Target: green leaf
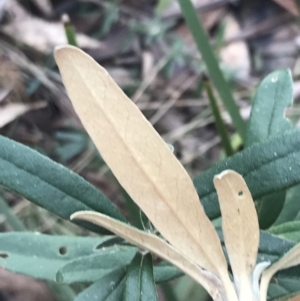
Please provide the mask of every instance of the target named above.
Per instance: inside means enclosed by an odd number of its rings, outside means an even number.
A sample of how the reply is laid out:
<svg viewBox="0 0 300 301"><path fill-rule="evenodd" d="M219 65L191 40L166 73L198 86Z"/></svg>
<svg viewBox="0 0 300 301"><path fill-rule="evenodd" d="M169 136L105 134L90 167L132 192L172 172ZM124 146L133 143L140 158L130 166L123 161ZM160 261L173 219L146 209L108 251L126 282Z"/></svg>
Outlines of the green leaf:
<svg viewBox="0 0 300 301"><path fill-rule="evenodd" d="M270 227L276 220L282 210L284 206L286 195L286 190L281 190L283 191L278 191L265 196L259 200L255 202L256 206L256 208L259 220L260 229L266 229Z"/></svg>
<svg viewBox="0 0 300 301"><path fill-rule="evenodd" d="M276 279L275 280L278 284L280 286L286 290L286 291L291 293L300 291L299 290L299 283L300 279L299 277L296 279L291 279L283 277L278 276L274 278Z"/></svg>
<svg viewBox="0 0 300 301"><path fill-rule="evenodd" d="M12 211L10 207L2 197L0 197L0 208L1 216L2 214L5 218L6 223L15 231L25 231L25 228L21 221L18 218Z"/></svg>
<svg viewBox="0 0 300 301"><path fill-rule="evenodd" d="M156 10L158 14L160 14L164 12L170 5L172 2L172 0L159 0L156 5Z"/></svg>
<svg viewBox="0 0 300 301"><path fill-rule="evenodd" d="M86 289L77 296L74 301L89 301L93 300L98 301L121 301L123 293L125 286L125 281L126 269L119 269L114 271L103 277L92 285Z"/></svg>
<svg viewBox="0 0 300 301"><path fill-rule="evenodd" d="M278 236L283 238L288 239L295 242L300 242L300 221L290 221L292 222L288 222L275 226L271 227L269 230L269 232L274 234Z"/></svg>
<svg viewBox="0 0 300 301"><path fill-rule="evenodd" d="M297 297L299 297L300 295L300 291L299 291L292 293L288 294L284 294L286 295L279 297L273 298L269 301L293 301L294 298ZM294 301L297 301L295 299Z"/></svg>
<svg viewBox="0 0 300 301"><path fill-rule="evenodd" d="M227 156L230 156L234 154L234 153L229 136L227 132L226 127L221 115L217 100L214 95L213 90L208 80L204 80L204 86L206 90L212 111L215 121L215 125L222 142L223 148L224 149Z"/></svg>
<svg viewBox="0 0 300 301"><path fill-rule="evenodd" d="M96 237L83 237L53 236L34 233L20 232L12 233L0 233L0 265L11 271L46 280L55 280L58 272L62 267L74 261L80 263L80 261L86 262L86 259L99 255L98 259L102 259L102 244L112 239L112 236ZM115 251L115 258L119 258L119 247L110 247L106 248ZM112 260L111 269L114 269ZM104 257L107 255L104 252Z"/></svg>
<svg viewBox="0 0 300 301"><path fill-rule="evenodd" d="M92 210L100 212L122 221L126 220L111 201L103 194L82 178L68 169L33 150L21 144L4 137L0 135L0 184L6 188L26 198L32 202L44 208L65 219L69 219L70 215L81 210ZM96 227L87 223L79 223L98 232L103 232L100 227Z"/></svg>
<svg viewBox="0 0 300 301"><path fill-rule="evenodd" d="M282 135L271 138L264 142L255 144L235 155L217 164L194 179L194 184L196 188L207 215L210 219L214 219L220 217L220 210L216 192L213 183L213 177L218 174L227 169L235 170L243 176L254 199L257 199L276 191L286 189L300 183L300 132L296 128L287 132Z"/></svg>
<svg viewBox="0 0 300 301"><path fill-rule="evenodd" d="M256 143L262 142L267 139L283 133L288 130L292 129L292 124L289 120L285 118L285 109L293 104L293 81L291 73L289 70L281 70L272 73L264 79L258 88L256 94L253 104L247 130L246 147L248 147ZM282 190L264 197L258 202L256 207L259 219L260 228L265 229L271 226L275 221L279 215L284 205L286 195L286 191Z"/></svg>
<svg viewBox="0 0 300 301"><path fill-rule="evenodd" d="M284 288L279 285L274 283L270 283L268 289L268 300L275 300L279 297L288 294L288 291Z"/></svg>
<svg viewBox="0 0 300 301"><path fill-rule="evenodd" d="M59 269L57 273L56 279L58 282L70 284L70 283L83 282L93 282L99 279L110 272L120 268L128 265L132 260L137 250L135 247L121 246L116 245L112 247L100 249L94 254L76 259L68 263Z"/></svg>
<svg viewBox="0 0 300 301"><path fill-rule="evenodd" d="M176 283L175 292L176 295L178 300L186 300L193 301L206 300L210 300L208 293L205 290L201 285L190 278L186 276L184 277L183 277Z"/></svg>
<svg viewBox="0 0 300 301"><path fill-rule="evenodd" d="M126 286L124 292L123 301L151 301L158 300L153 274L152 258L150 252L143 256L141 253L137 253L131 264L129 266L127 271L126 282Z"/></svg>
<svg viewBox="0 0 300 301"><path fill-rule="evenodd" d="M282 70L271 73L263 80L257 90L253 104L247 130L247 137L245 145L248 147L256 143L262 142L269 138L280 134L293 128L292 124L289 120L285 118L285 114L286 108L292 106L293 102L293 79L290 70Z"/></svg>
<svg viewBox="0 0 300 301"><path fill-rule="evenodd" d="M285 199L285 204L279 216L274 224L274 225L278 225L289 221L298 220L300 217L299 212L300 214L300 201L299 203L300 197L300 185L290 188L287 192L286 201Z"/></svg>
<svg viewBox="0 0 300 301"><path fill-rule="evenodd" d="M77 42L76 33L75 29L68 16L67 16L62 19L62 20L64 24L65 33L67 40L70 45L76 46L78 45Z"/></svg>
<svg viewBox="0 0 300 301"><path fill-rule="evenodd" d="M258 216L260 229L266 229L270 227L276 220L282 210L284 206L286 196L286 192L287 191L283 190L282 191L278 191L270 194L255 202Z"/></svg>
<svg viewBox="0 0 300 301"><path fill-rule="evenodd" d="M158 283L172 280L179 277L183 275L183 272L182 272L177 268L173 266L168 263L164 262L161 263L153 267L155 269L153 270L155 282Z"/></svg>
<svg viewBox="0 0 300 301"><path fill-rule="evenodd" d="M210 45L209 40L199 19L198 14L191 1L192 0L178 0L181 7L182 13L189 28L192 34L197 45L199 51L205 63L210 76L215 85L222 100L235 126L243 139L245 139L246 129L246 124L240 115L238 107L235 102L232 93L231 89L229 85L226 81L223 74L219 67L219 64Z"/></svg>

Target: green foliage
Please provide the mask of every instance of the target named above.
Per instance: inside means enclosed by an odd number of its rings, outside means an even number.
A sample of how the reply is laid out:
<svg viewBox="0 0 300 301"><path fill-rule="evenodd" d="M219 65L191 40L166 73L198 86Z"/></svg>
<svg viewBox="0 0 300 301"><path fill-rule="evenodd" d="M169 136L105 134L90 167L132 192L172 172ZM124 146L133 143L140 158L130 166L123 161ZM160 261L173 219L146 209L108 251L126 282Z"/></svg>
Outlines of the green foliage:
<svg viewBox="0 0 300 301"><path fill-rule="evenodd" d="M37 278L48 280L58 280L62 282L69 283L79 281L86 281L85 277L90 276L96 267L98 274L93 281L101 277L100 270L107 273L111 270L116 269L115 264L119 264L118 260L122 257L125 265L130 262L134 255L136 249L131 247L121 246L109 246L109 242L112 238L111 236L95 237L52 236L26 232L22 233L15 232L13 233L2 233L0 236L0 253L1 265L9 270ZM91 266L82 268L82 265L90 261L94 262L95 267ZM102 243L106 243L106 248L102 249ZM101 262L101 260L106 260L106 262ZM107 261L108 257L111 261Z"/></svg>
<svg viewBox="0 0 300 301"><path fill-rule="evenodd" d="M119 269L112 272L102 278L86 289L77 296L74 301L88 301L93 300L102 301L117 301L122 300L122 297L125 285L125 278L126 274L125 269Z"/></svg>
<svg viewBox="0 0 300 301"><path fill-rule="evenodd" d="M145 301L150 300L157 301L158 299L154 280L151 253L144 255L137 253L135 257L131 263L128 267L127 271L126 282L125 288L122 301Z"/></svg>
<svg viewBox="0 0 300 301"><path fill-rule="evenodd" d="M167 263L163 262L152 267L151 255L140 255L135 247L124 245L122 241L111 236L95 237L73 237L40 235L28 233L2 233L0 237L0 252L1 264L9 270L46 280L55 280L61 283L95 282L77 296L76 300L89 300L90 296L96 296L98 300L125 300L157 298L154 283L168 281L182 275L181 271ZM300 132L296 129L290 129L291 125L283 116L285 108L291 104L291 79L289 71L281 71L271 75L263 81L257 92L249 125L246 143L247 147L241 152L217 164L207 171L195 178L194 182L207 214L211 218L220 217L220 212L217 197L213 184L213 176L226 169L233 169L243 175L254 198L269 208L277 206L278 198L270 198L270 193L280 194L290 187L300 183L300 175L298 171L300 164ZM123 217L112 203L98 190L74 173L36 152L20 144L0 136L0 183L5 187L23 196L63 218L68 219L72 213L81 210L95 210L124 221ZM275 236L262 231L259 252L258 261L275 261L282 256L300 240L300 221L296 221L299 211L299 185L288 191L286 204L276 223L270 230ZM300 279L300 268L292 268L276 274L277 285L271 285L270 296L278 296L280 292L294 292ZM85 223L89 229L100 232L103 230ZM276 212L271 220L278 217ZM277 79L274 83L274 75ZM222 233L220 237L223 243Z"/></svg>
<svg viewBox="0 0 300 301"><path fill-rule="evenodd" d="M268 230L272 233L279 236L290 240L296 242L300 242L300 221L291 221L275 226L272 227Z"/></svg>
<svg viewBox="0 0 300 301"><path fill-rule="evenodd" d="M286 296L273 298L272 297L271 301L286 301L293 300L291 299L297 296L300 295L300 291L298 291L298 292L285 295Z"/></svg>
<svg viewBox="0 0 300 301"><path fill-rule="evenodd" d="M225 125L220 112L217 101L213 93L212 87L211 86L208 80L204 80L204 86L206 90L210 104L214 117L217 130L222 142L223 147L227 156L231 156L234 152L228 135L226 129Z"/></svg>
<svg viewBox="0 0 300 301"><path fill-rule="evenodd" d="M285 118L285 109L293 105L293 79L290 70L283 70L281 71L277 71L272 73L263 80L257 90L253 104L247 130L247 138L245 142L246 147L253 145L253 144L261 142L271 137L282 133L292 128L293 127L290 121Z"/></svg>
<svg viewBox="0 0 300 301"><path fill-rule="evenodd" d="M134 247L122 245L122 241L117 241L114 236L90 237L53 236L27 232L0 233L0 261L1 265L11 271L46 280L54 280L61 283L94 282L113 271L129 264L135 255L137 249ZM155 266L154 273L155 282L163 282L177 277L182 274L179 270L170 265L165 263Z"/></svg>
<svg viewBox="0 0 300 301"><path fill-rule="evenodd" d="M300 207L300 201L299 203L300 197L300 187L298 184L297 186L290 188L287 192L284 208L282 210L275 223L273 224L278 225L289 221L298 220L299 220L300 216L299 217Z"/></svg>
<svg viewBox="0 0 300 301"><path fill-rule="evenodd" d="M293 82L291 72L288 70L281 70L272 73L264 79L258 88L253 104L250 118L247 130L246 147L250 146L256 143L262 142L269 138L274 137L289 130L293 127L291 122L285 118L285 112L286 108L291 106L293 102ZM268 228L275 222L283 207L286 196L286 190L281 190L266 196L257 202L257 210L259 219L260 227L264 229Z"/></svg>
<svg viewBox="0 0 300 301"><path fill-rule="evenodd" d="M184 17L193 35L211 78L240 135L245 140L245 150L217 164L194 179L194 183L208 217L212 219L220 217L220 210L216 192L213 183L214 176L228 169L233 169L243 176L256 202L261 229L266 229L275 223L268 231L261 231L259 249L258 262L275 262L285 254L300 241L300 223L299 219L300 205L300 133L284 116L286 108L292 105L293 85L291 73L287 70L274 72L264 79L258 88L254 101L247 130L245 123L241 117L229 86L224 77L195 10L190 0L179 0ZM90 285L77 296L75 301L139 301L158 300L155 284L171 280L182 275L181 271L166 262L153 265L151 253L144 253L114 236L88 237L54 236L22 232L0 233L0 264L8 270L45 280L58 282L62 284L86 283ZM93 210L125 222L125 218L105 195L79 176L35 151L9 139L0 136L0 185L61 217L68 220L73 213L82 210ZM299 294L300 266L279 272L270 286L269 298L279 301L284 301ZM75 133L61 133L60 137L69 143L58 148L57 153L63 161L69 160L86 148L89 142L85 134ZM148 44L159 41L172 24L166 23L161 31L161 20L158 18L139 22L132 21L130 25L135 34L146 33ZM228 155L232 155L233 151L218 109L211 87L206 85L215 114L219 131ZM180 299L197 299L202 289L183 279L176 296ZM116 5L112 6L107 4L107 13L101 34L106 34L118 18L119 10ZM0 209L14 228L23 232L23 226L15 219L5 202L0 199ZM133 219L136 226L142 228L141 221L136 215L140 210L124 191L128 206L134 214ZM103 234L105 230L88 223L78 223L88 229ZM182 59L177 53L181 54L181 48L175 49L169 55L171 60L174 55L178 62ZM162 10L169 1L164 0L159 2L158 9ZM69 41L76 44L75 35L72 31ZM219 230L219 236L225 250L223 234Z"/></svg>
<svg viewBox="0 0 300 301"><path fill-rule="evenodd" d="M74 27L72 23L71 22L67 16L67 19L62 21L64 21L64 26L65 32L67 39L68 43L71 45L76 46L78 45L76 36L76 32Z"/></svg>
<svg viewBox="0 0 300 301"><path fill-rule="evenodd" d="M82 210L91 210L98 211L120 220L125 221L125 219L111 201L102 193L82 178L68 169L33 150L21 144L4 137L0 137L0 184L6 188L26 198L36 204L65 219L69 219L72 213ZM98 232L103 233L104 230L92 225L84 224L88 228Z"/></svg>
<svg viewBox="0 0 300 301"><path fill-rule="evenodd" d="M65 162L77 156L87 148L90 146L90 139L86 133L85 133L73 131L66 132L68 131L60 131L55 133L55 137L60 143L60 144L55 150L55 155L57 155L60 161L61 162Z"/></svg>
<svg viewBox="0 0 300 301"><path fill-rule="evenodd" d="M300 134L299 130L295 129L286 132L285 134L271 138L261 143L258 143L227 159L217 164L205 172L201 174L194 179L194 183L202 203L209 218L213 219L220 216L220 211L216 192L212 182L214 175L218 174L227 169L235 170L243 176L249 188L253 198L257 199L273 192L292 187L300 182L300 173L298 172L300 167Z"/></svg>

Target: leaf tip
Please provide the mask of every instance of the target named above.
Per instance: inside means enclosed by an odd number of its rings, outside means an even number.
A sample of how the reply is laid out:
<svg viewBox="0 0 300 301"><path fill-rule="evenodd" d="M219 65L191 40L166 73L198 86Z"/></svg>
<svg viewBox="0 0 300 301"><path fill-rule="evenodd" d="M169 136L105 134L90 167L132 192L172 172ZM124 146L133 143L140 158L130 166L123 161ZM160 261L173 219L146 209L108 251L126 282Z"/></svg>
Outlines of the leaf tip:
<svg viewBox="0 0 300 301"><path fill-rule="evenodd" d="M233 170L225 170L219 174L215 175L214 178L214 183L217 183L215 182L220 181L234 175L235 176L241 176L238 173Z"/></svg>
<svg viewBox="0 0 300 301"><path fill-rule="evenodd" d="M83 51L79 48L71 45L59 45L54 48L54 57L56 62L58 63L60 59L63 59L63 55L66 54L70 54L71 52L76 53L81 52Z"/></svg>
<svg viewBox="0 0 300 301"><path fill-rule="evenodd" d="M80 219L83 219L84 215L88 214L86 213L92 213L89 211L79 211L77 212L76 212L72 214L71 213L70 220Z"/></svg>

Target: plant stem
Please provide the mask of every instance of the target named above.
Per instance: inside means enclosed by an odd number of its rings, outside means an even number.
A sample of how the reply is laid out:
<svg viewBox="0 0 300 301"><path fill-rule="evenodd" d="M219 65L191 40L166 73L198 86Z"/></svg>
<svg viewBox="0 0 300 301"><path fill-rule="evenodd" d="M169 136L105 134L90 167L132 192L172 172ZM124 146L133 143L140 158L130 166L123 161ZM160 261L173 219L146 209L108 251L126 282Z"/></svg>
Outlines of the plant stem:
<svg viewBox="0 0 300 301"><path fill-rule="evenodd" d="M234 154L234 151L232 147L230 139L226 130L226 127L224 123L218 106L217 101L213 93L213 91L209 81L208 80L204 80L204 86L206 90L209 100L214 117L217 130L222 142L223 147L227 156L230 156Z"/></svg>

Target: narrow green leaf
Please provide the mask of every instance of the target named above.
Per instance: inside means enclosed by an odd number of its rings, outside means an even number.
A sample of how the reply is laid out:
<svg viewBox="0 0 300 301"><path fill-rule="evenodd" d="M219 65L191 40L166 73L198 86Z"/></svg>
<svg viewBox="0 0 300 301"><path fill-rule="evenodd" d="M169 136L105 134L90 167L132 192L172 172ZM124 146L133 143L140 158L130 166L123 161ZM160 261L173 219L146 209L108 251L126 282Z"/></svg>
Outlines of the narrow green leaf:
<svg viewBox="0 0 300 301"><path fill-rule="evenodd" d="M154 278L156 283L158 283L172 280L179 277L183 275L183 273L177 268L165 262L163 262L153 267Z"/></svg>
<svg viewBox="0 0 300 301"><path fill-rule="evenodd" d="M279 225L286 222L290 221L297 220L300 218L300 185L297 185L297 186L290 188L287 192L285 203L283 208L274 225Z"/></svg>
<svg viewBox="0 0 300 301"><path fill-rule="evenodd" d="M194 179L194 184L206 212L209 218L214 219L220 217L220 210L215 189L213 185L213 177L218 174L227 169L235 170L242 175L245 180L254 199L257 199L273 192L288 188L300 183L300 133L298 129L291 130L280 136L277 136L264 142L255 144L239 153L217 164Z"/></svg>
<svg viewBox="0 0 300 301"><path fill-rule="evenodd" d="M274 234L278 236L283 238L288 239L295 242L300 242L300 221L291 221L275 226L271 227L269 230L269 232Z"/></svg>
<svg viewBox="0 0 300 301"><path fill-rule="evenodd" d="M286 278L278 275L276 278L276 275L274 281L275 281L283 288L288 292L290 293L294 293L299 292L299 284L300 278L294 279ZM292 301L291 299L290 301ZM299 272L299 269L298 270Z"/></svg>
<svg viewBox="0 0 300 301"><path fill-rule="evenodd" d="M142 265L141 290L141 296L140 300L143 301L158 301L158 297L154 280L153 271L152 257L150 253L149 253L145 255L144 256Z"/></svg>
<svg viewBox="0 0 300 301"><path fill-rule="evenodd" d="M89 301L93 300L98 301L121 301L124 288L125 288L125 281L126 269L119 269L114 271L103 277L92 285L86 289L77 296L74 301Z"/></svg>
<svg viewBox="0 0 300 301"><path fill-rule="evenodd" d="M67 39L68 43L71 45L76 46L78 45L76 37L76 32L74 27L68 15L64 14L66 15L63 15L62 19L64 26L65 32Z"/></svg>
<svg viewBox="0 0 300 301"><path fill-rule="evenodd" d="M177 299L180 300L198 301L201 300L210 300L209 296L205 289L201 287L201 285L190 278L185 276L180 279L176 284L175 289L175 294L177 295Z"/></svg>
<svg viewBox="0 0 300 301"><path fill-rule="evenodd" d="M132 261L127 270L126 280L126 284L124 292L123 301L140 301L141 291L141 272L143 257L140 253L137 253L135 257Z"/></svg>
<svg viewBox="0 0 300 301"><path fill-rule="evenodd" d="M123 198L125 201L127 211L130 215L130 220L133 226L134 226L140 229L143 229L143 225L141 219L141 210L138 206L132 199L128 194L124 188L117 182L121 193Z"/></svg>
<svg viewBox="0 0 300 301"><path fill-rule="evenodd" d="M101 238L97 237L80 237L58 236L53 236L41 234L24 232L16 232L12 233L0 233L0 265L11 271L30 276L47 280L55 280L57 271L62 267L68 263L83 257L92 255L99 252L98 246L112 238L109 235Z"/></svg>
<svg viewBox="0 0 300 301"><path fill-rule="evenodd" d="M164 299L166 300L179 301L174 291L174 287L172 283L167 282L160 284L160 288L163 294Z"/></svg>
<svg viewBox="0 0 300 301"><path fill-rule="evenodd" d="M204 86L206 90L210 104L214 117L217 130L222 142L222 144L226 154L228 157L234 154L234 153L230 140L229 136L227 132L226 127L221 115L216 98L215 97L211 86L208 80L204 80Z"/></svg>
<svg viewBox="0 0 300 301"><path fill-rule="evenodd" d="M300 291L296 291L298 292L288 294L278 298L279 297L275 298L273 298L269 301L296 301L300 300ZM296 298L297 297L299 298Z"/></svg>
<svg viewBox="0 0 300 301"><path fill-rule="evenodd" d="M290 70L282 70L274 72L269 75L262 81L257 90L253 104L247 130L246 147L264 141L269 138L280 134L288 130L292 129L293 125L285 116L286 107L287 108L293 105L293 79Z"/></svg>
<svg viewBox="0 0 300 301"><path fill-rule="evenodd" d="M256 94L253 104L247 130L246 147L247 147L256 143L263 142L267 139L283 133L288 130L292 129L292 124L289 120L285 118L285 112L286 108L291 106L293 102L293 81L291 73L289 70L280 70L272 73L264 79L258 88ZM286 195L286 191L284 190L266 196L257 203L257 210L260 224L260 228L265 229L271 226L275 221L279 215L284 205Z"/></svg>
<svg viewBox="0 0 300 301"><path fill-rule="evenodd" d="M283 296L289 293L287 290L276 283L270 283L268 289L268 300L275 300L281 296Z"/></svg>
<svg viewBox="0 0 300 301"><path fill-rule="evenodd" d="M240 115L239 110L235 102L230 88L223 75L213 51L203 27L198 17L198 14L191 1L192 0L178 0L181 7L182 13L189 28L192 34L203 59L205 63L210 76L216 87L220 96L223 101L226 108L230 115L235 126L243 139L245 139L246 135L246 124Z"/></svg>
<svg viewBox="0 0 300 301"><path fill-rule="evenodd" d="M59 269L57 273L56 279L58 282L70 284L70 283L83 282L92 282L96 281L105 275L115 270L128 265L132 260L137 250L135 247L121 246L112 246L114 247L104 248L99 250L94 254L76 259L68 263Z"/></svg>
<svg viewBox="0 0 300 301"><path fill-rule="evenodd" d="M266 229L270 227L276 220L282 210L284 206L286 195L286 190L281 190L283 191L278 191L270 194L255 202L256 204L256 208L259 219L260 230L261 229Z"/></svg>
<svg viewBox="0 0 300 301"><path fill-rule="evenodd" d="M68 169L33 150L21 144L4 137L0 135L0 184L6 188L26 198L32 202L44 208L65 219L69 219L73 213L82 210L92 210L100 212L122 221L126 220L111 201L103 194L82 178ZM98 232L103 232L100 227L96 227L87 223L79 223Z"/></svg>
<svg viewBox="0 0 300 301"><path fill-rule="evenodd" d="M260 237L259 252L260 256L267 260L269 260L273 262L272 257L277 260L285 254L293 247L295 246L295 243L291 241L284 239L281 238L270 233L266 231L260 231Z"/></svg>
<svg viewBox="0 0 300 301"><path fill-rule="evenodd" d="M137 253L131 264L129 266L127 272L126 282L126 286L124 292L123 301L143 301L158 300L154 279L153 274L152 258L150 253L143 255L141 253Z"/></svg>
<svg viewBox="0 0 300 301"><path fill-rule="evenodd" d="M24 231L26 230L23 224L22 223L18 218L12 211L11 209L7 204L5 200L1 197L0 198L0 211L2 215L6 218L6 221L14 231Z"/></svg>

